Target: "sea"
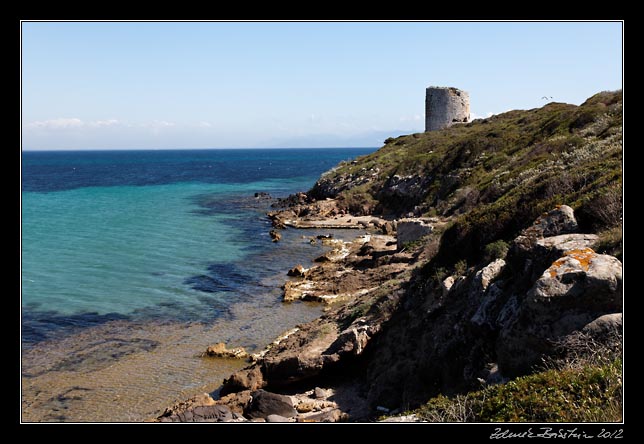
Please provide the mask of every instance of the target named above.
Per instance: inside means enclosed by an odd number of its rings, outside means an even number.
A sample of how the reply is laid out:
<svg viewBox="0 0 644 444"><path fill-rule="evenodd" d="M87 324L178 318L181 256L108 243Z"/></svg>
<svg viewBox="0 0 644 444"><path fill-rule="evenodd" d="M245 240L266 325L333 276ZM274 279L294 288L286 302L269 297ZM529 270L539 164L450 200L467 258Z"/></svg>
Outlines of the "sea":
<svg viewBox="0 0 644 444"><path fill-rule="evenodd" d="M134 422L151 420L171 404L204 392L215 396L223 379L246 364L242 361L201 357L208 345L219 342L257 352L283 332L320 315L323 308L318 303L281 303L281 289L288 269L299 263L308 266L325 248L318 243L311 245L310 238L330 231L286 229L280 242L272 243L267 212L276 198L310 189L320 175L338 164L373 152L375 148L310 148L306 149L256 149L85 151L23 151L21 164L21 386L23 422Z"/></svg>

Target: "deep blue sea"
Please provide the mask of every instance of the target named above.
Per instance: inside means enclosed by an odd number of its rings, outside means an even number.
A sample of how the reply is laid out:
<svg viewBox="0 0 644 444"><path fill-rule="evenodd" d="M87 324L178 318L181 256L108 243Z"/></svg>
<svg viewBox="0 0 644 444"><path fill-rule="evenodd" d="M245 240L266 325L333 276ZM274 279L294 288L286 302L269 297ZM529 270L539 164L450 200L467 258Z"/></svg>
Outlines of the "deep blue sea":
<svg viewBox="0 0 644 444"><path fill-rule="evenodd" d="M370 153L376 149L256 149L22 152L22 350L33 353L23 358L23 380L51 375L48 385L65 378L75 378L79 372L107 368L104 354L119 357L160 346L160 335L172 336L182 326L231 324L222 340L237 338L237 330L258 328L260 334L250 335L246 346L262 346L273 337L262 337L260 322L248 314L234 314L236 304L262 319L272 316L270 310L281 310L278 283L288 268L298 263L310 264L315 251L293 230L281 243L272 243L267 233L271 227L264 213L271 210L269 200L254 198L255 193L265 192L274 197L284 197L295 192L308 190L322 174L340 162ZM78 418L72 402L57 417L42 413L55 407L32 400L25 409L33 420L65 420ZM57 367L38 361L47 350L76 356ZM121 339L106 346L106 325L119 327L109 333L125 339L138 327L139 343ZM284 316L309 318L296 309L285 307ZM270 335L281 330L272 324L263 334ZM164 333L151 331L159 325L168 325ZM245 316L251 319L241 326L234 323ZM84 399L89 388L72 400ZM128 418L138 419L132 406ZM90 409L96 399L81 408ZM51 394L55 406L59 395ZM266 313L258 315L264 306Z"/></svg>

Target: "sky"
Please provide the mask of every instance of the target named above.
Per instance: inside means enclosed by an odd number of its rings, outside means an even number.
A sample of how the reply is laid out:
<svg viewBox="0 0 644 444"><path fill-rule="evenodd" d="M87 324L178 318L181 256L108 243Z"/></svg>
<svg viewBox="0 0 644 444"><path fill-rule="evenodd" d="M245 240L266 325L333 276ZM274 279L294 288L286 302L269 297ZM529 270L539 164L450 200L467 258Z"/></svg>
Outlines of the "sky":
<svg viewBox="0 0 644 444"><path fill-rule="evenodd" d="M622 89L622 22L23 22L21 26L22 150L289 147L380 147L385 138L424 131L425 89L429 86L452 86L469 92L472 118L480 118L514 109L532 109L552 101L580 104L599 91Z"/></svg>

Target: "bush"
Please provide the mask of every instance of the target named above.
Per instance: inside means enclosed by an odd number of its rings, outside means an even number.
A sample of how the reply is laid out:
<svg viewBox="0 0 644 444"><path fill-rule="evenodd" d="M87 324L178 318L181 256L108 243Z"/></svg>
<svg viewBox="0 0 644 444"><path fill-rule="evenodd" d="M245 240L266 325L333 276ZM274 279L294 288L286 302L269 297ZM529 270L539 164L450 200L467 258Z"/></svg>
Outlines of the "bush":
<svg viewBox="0 0 644 444"><path fill-rule="evenodd" d="M498 240L486 245L484 248L484 256L485 262L491 262L497 259L503 259L507 254L509 247L505 241L501 240Z"/></svg>
<svg viewBox="0 0 644 444"><path fill-rule="evenodd" d="M589 203L587 208L590 215L596 219L598 225L602 227L611 227L620 224L622 219L622 198L621 187L614 186L614 187L609 188L603 193L596 197Z"/></svg>
<svg viewBox="0 0 644 444"><path fill-rule="evenodd" d="M459 260L454 266L454 274L457 276L462 276L466 274L467 270L467 262L464 260Z"/></svg>

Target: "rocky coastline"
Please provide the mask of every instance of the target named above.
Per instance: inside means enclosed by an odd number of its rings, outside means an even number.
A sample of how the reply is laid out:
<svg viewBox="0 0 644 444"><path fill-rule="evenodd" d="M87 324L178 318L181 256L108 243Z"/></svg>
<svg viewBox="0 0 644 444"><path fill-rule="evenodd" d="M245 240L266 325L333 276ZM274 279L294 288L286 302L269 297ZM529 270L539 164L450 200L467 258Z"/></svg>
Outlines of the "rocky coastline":
<svg viewBox="0 0 644 444"><path fill-rule="evenodd" d="M163 422L263 422L334 422L352 420L366 420L370 415L365 399L361 399L358 385L352 381L336 383L333 371L342 371L344 362L360 356L370 339L380 331L382 323L389 319L398 301L399 285L420 262L422 255L397 248L395 222L377 217L355 216L339 213L335 200L299 204L268 213L275 229L300 229L305 237L307 229L364 229L368 234L354 234L342 239L327 235L311 236L310 240L329 247L328 251L313 260L313 265L308 268L298 264L286 272L283 288L283 302L312 301L325 304L325 312L320 318L285 332L260 352L249 355L241 348L227 349L224 343L209 347L201 356L225 359L247 359L251 365L225 379L217 400L203 394L169 407L155 420ZM374 303L383 307L376 313L368 313ZM331 373L328 383L322 381Z"/></svg>
<svg viewBox="0 0 644 444"><path fill-rule="evenodd" d="M293 263L291 270L284 270L283 304L311 301L324 305L324 315L284 333L261 352L249 355L247 366L226 378L215 399L207 393L169 407L154 420L164 422L310 422L369 421L405 414L394 421L415 421L423 419L408 411L427 404L444 405L446 399L486 389L544 371L548 362L574 362L594 346L610 351L608 365L621 371L622 295L621 91L598 93L580 106L554 103L535 110L516 111L435 132L390 138L377 153L343 164L322 176L311 190L277 201L268 216L273 226L271 240L279 243L281 230L334 229L360 229L360 233L342 239L330 236L309 236L312 243L319 242L330 248L310 265ZM621 418L621 376L603 383L612 387L609 397L580 386L575 403L526 418L601 418L609 406L614 418ZM211 350L217 359L234 359L245 355L232 344L218 344ZM500 403L474 419L525 418L507 414L507 405ZM603 367L580 367L587 373Z"/></svg>
<svg viewBox="0 0 644 444"><path fill-rule="evenodd" d="M249 365L224 380L218 399L203 394L169 407L155 420L163 422L314 422L369 421L379 416L399 414L405 410L403 405L380 405L364 384L365 364L380 364L384 357L366 353L396 313L406 289L405 285L432 252L426 248L419 248L414 242L425 241L442 226L439 220L416 219L390 220L374 217L338 216L336 200L328 199L268 213L275 227L335 228L344 223L358 225L370 232L347 240L324 237L315 240L331 247L307 269L298 263L285 274L283 302L315 301L326 305L325 314L317 319L286 332L259 353L249 355L241 348L227 349L223 343L209 347L203 355L223 359L248 359ZM451 297L457 300L461 310L468 311L466 324L458 321L449 325L452 334L437 330L437 336L468 343L470 351L483 346L475 336L495 327L500 333L495 343L498 362L490 363L474 357L461 370L469 371L469 383L495 384L524 373L544 355L554 352L552 337L562 338L578 330L601 332L605 335L607 325L611 332L621 329L621 262L612 256L596 254L590 247L598 240L596 235L579 233L573 210L564 204L541 216L512 243L506 259L497 258L474 272L445 278L441 284L441 298ZM531 276L532 286L523 301L504 295L504 270L522 268L521 276ZM432 301L425 309L437 311L454 308L444 302ZM580 287L591 290L593 301L575 299ZM401 234L396 227L415 227L402 233L406 240L403 246L397 240ZM442 351L441 356L451 356L452 352ZM417 225L431 228L418 230ZM466 327L471 331L457 331Z"/></svg>

